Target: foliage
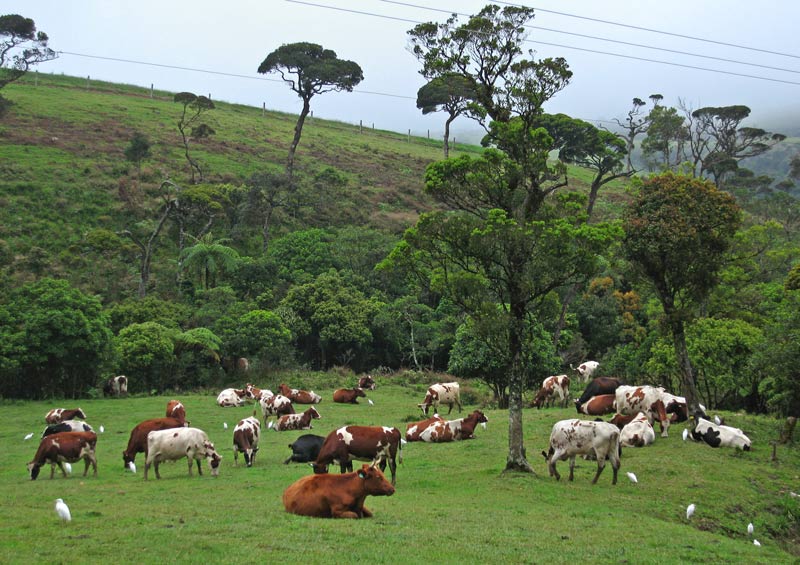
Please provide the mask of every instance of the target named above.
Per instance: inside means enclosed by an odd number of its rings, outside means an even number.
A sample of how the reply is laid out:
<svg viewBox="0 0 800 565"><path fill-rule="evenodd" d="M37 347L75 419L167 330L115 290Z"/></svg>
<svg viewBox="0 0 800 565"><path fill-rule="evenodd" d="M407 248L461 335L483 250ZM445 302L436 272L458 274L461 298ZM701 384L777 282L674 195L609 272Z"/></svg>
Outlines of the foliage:
<svg viewBox="0 0 800 565"><path fill-rule="evenodd" d="M228 348L234 357L258 358L265 363L281 366L285 366L292 360L289 348L292 336L290 331L284 324L282 319L275 312L264 310L253 310L239 318L234 332L227 336L228 340Z"/></svg>
<svg viewBox="0 0 800 565"><path fill-rule="evenodd" d="M114 304L107 308L110 319L110 326L115 335L123 328L136 323L155 322L167 328L178 329L184 326L190 315L190 309L187 305L162 299L153 296L149 296L142 299L131 298Z"/></svg>
<svg viewBox="0 0 800 565"><path fill-rule="evenodd" d="M471 100L475 95L472 85L468 79L460 75L452 73L435 77L419 89L417 95L417 108L421 109L423 114L441 111L447 112L449 118L445 121L444 140L444 159L449 157L449 135L451 123L460 115L469 114L471 105Z"/></svg>
<svg viewBox="0 0 800 565"><path fill-rule="evenodd" d="M174 368L176 363L175 350L175 340L179 333L156 322L134 323L122 329L114 340L120 371L129 377L131 382L129 392L148 392L155 391L162 392L176 384Z"/></svg>
<svg viewBox="0 0 800 565"><path fill-rule="evenodd" d="M34 20L15 14L0 15L0 89L22 77L32 66L57 58L57 53L48 46L49 37L44 31L37 31Z"/></svg>
<svg viewBox="0 0 800 565"><path fill-rule="evenodd" d="M216 133L210 126L199 121L202 114L215 108L213 101L202 95L198 95L188 92L179 92L173 97L173 101L182 105L182 112L177 125L181 138L184 150L184 155L190 167L192 184L203 182L204 172L198 160L190 155L189 144L190 139L197 140L208 137Z"/></svg>
<svg viewBox="0 0 800 565"><path fill-rule="evenodd" d="M239 253L234 249L222 244L223 240L214 240L212 235L209 231L192 246L186 249L183 256L183 263L186 269L195 273L203 289L207 290L216 286L218 276L233 272L239 259Z"/></svg>

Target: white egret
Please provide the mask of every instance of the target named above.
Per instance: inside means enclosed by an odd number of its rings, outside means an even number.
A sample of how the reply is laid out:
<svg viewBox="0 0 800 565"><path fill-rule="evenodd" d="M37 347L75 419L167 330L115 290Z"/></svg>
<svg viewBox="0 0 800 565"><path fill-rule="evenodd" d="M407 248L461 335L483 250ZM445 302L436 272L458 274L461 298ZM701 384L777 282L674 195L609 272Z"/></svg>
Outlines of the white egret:
<svg viewBox="0 0 800 565"><path fill-rule="evenodd" d="M753 543L755 546L759 546L760 548L761 544L758 540L754 539L753 542Z"/></svg>
<svg viewBox="0 0 800 565"><path fill-rule="evenodd" d="M99 428L100 433L104 433L104 426L102 425L100 425Z"/></svg>
<svg viewBox="0 0 800 565"><path fill-rule="evenodd" d="M71 521L71 515L70 511L68 507L61 498L57 498L55 505L55 510L60 518L64 521L68 522Z"/></svg>
<svg viewBox="0 0 800 565"><path fill-rule="evenodd" d="M128 467L134 475L136 472L136 467L134 462L132 460L130 463L129 461Z"/></svg>
<svg viewBox="0 0 800 565"><path fill-rule="evenodd" d="M26 441L32 438L34 434L32 433L28 433L24 438L25 442Z"/></svg>
<svg viewBox="0 0 800 565"><path fill-rule="evenodd" d="M688 437L689 433L689 432L687 428L686 427L683 431L682 435L683 441L686 441Z"/></svg>
<svg viewBox="0 0 800 565"><path fill-rule="evenodd" d="M714 417L714 421L716 425L721 425L721 421L717 414Z"/></svg>
<svg viewBox="0 0 800 565"><path fill-rule="evenodd" d="M687 507L686 511L686 515L687 519L690 519L694 513L696 508L694 502Z"/></svg>
<svg viewBox="0 0 800 565"><path fill-rule="evenodd" d="M626 473L629 479L634 483L638 483L638 480L636 476L633 472L628 472Z"/></svg>
<svg viewBox="0 0 800 565"><path fill-rule="evenodd" d="M370 399L366 400L368 401L369 405L374 405L374 402Z"/></svg>
<svg viewBox="0 0 800 565"><path fill-rule="evenodd" d="M749 535L753 535L754 531L754 527L752 523L749 523L747 527L747 531Z"/></svg>
<svg viewBox="0 0 800 565"><path fill-rule="evenodd" d="M72 473L72 468L70 463L68 462L63 462L63 466L66 471L66 472L68 475Z"/></svg>
<svg viewBox="0 0 800 565"><path fill-rule="evenodd" d="M228 425L227 422L224 422L223 425L224 429L228 429Z"/></svg>

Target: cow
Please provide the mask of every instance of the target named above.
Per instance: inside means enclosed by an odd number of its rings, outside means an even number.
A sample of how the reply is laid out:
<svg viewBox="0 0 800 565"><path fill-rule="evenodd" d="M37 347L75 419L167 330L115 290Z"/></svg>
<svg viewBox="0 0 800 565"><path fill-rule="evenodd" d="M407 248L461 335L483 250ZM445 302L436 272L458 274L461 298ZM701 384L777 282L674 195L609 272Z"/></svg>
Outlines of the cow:
<svg viewBox="0 0 800 565"><path fill-rule="evenodd" d="M46 424L56 424L66 420L78 419L85 420L87 419L85 414L81 408L74 409L57 408L49 410L45 417Z"/></svg>
<svg viewBox="0 0 800 565"><path fill-rule="evenodd" d="M619 379L608 377L597 377L588 383L583 393L575 402L578 413L580 413L580 406L593 397L605 394L614 394L617 388L622 384Z"/></svg>
<svg viewBox="0 0 800 565"><path fill-rule="evenodd" d="M174 418L181 421L186 422L186 418L185 407L180 401L173 399L168 402L166 409L166 418Z"/></svg>
<svg viewBox="0 0 800 565"><path fill-rule="evenodd" d="M97 477L97 464L95 452L97 439L97 435L90 431L75 431L73 432L62 432L49 435L43 438L32 461L27 466L31 480L36 480L43 465L47 463L51 463L51 474L49 478L53 479L56 465L60 468L65 478L67 474L63 466L63 462L74 463L83 458L85 463L84 478L87 474L90 463L93 468L93 475Z"/></svg>
<svg viewBox="0 0 800 565"><path fill-rule="evenodd" d="M289 398L292 402L300 404L315 404L320 403L322 399L321 396L312 391L308 391L290 388L285 383L281 383L278 388L280 394Z"/></svg>
<svg viewBox="0 0 800 565"><path fill-rule="evenodd" d="M221 407L237 407L245 405L246 389L239 389L229 388L222 391L218 396L216 402Z"/></svg>
<svg viewBox="0 0 800 565"><path fill-rule="evenodd" d="M394 485L389 484L383 474L374 464L370 465L364 464L358 471L339 475L311 475L303 477L288 487L283 494L283 503L287 512L304 516L327 518L369 518L374 514L363 505L367 495L380 496L391 496L395 491Z"/></svg>
<svg viewBox="0 0 800 565"><path fill-rule="evenodd" d="M532 403L537 409L541 408L543 404L546 407L552 405L556 398L562 407L566 407L569 397L569 388L570 380L567 375L559 375L557 376L550 376L544 379L541 387Z"/></svg>
<svg viewBox="0 0 800 565"><path fill-rule="evenodd" d="M148 445L147 440L148 434L153 431L183 427L187 426L186 421L175 418L157 418L143 421L132 429L127 447L122 453L125 469L129 468L133 469L132 465L135 461L136 454L141 452L147 454Z"/></svg>
<svg viewBox="0 0 800 565"><path fill-rule="evenodd" d="M321 419L321 416L313 406L312 406L302 413L284 415L280 417L274 427L275 431L303 430L308 429L312 429L311 420L314 419Z"/></svg>
<svg viewBox="0 0 800 565"><path fill-rule="evenodd" d="M259 403L262 398L273 396L273 392L268 389L261 389L255 386L250 383L247 383L245 389L247 399L251 399Z"/></svg>
<svg viewBox="0 0 800 565"><path fill-rule="evenodd" d="M220 462L222 457L218 454L204 431L196 428L181 427L172 429L167 429L149 432L147 439L147 453L144 476L147 481L149 468L153 465L157 479L160 479L159 464L164 461L178 460L187 457L189 476L192 476L192 462L196 462L199 474L202 475L201 459L208 461L212 476L218 476Z"/></svg>
<svg viewBox="0 0 800 565"><path fill-rule="evenodd" d="M590 415L599 416L612 413L616 411L615 404L616 396L613 394L601 394L590 398L578 407L578 412L583 414Z"/></svg>
<svg viewBox="0 0 800 565"><path fill-rule="evenodd" d="M371 375L367 375L359 378L358 387L367 390L375 390L377 385L375 381Z"/></svg>
<svg viewBox="0 0 800 565"><path fill-rule="evenodd" d="M427 416L430 406L434 406L434 412L438 412L439 403L449 405L448 415L450 414L454 404L458 406L459 414L463 408L460 401L460 386L458 382L451 382L449 383L437 383L430 386L427 390L423 403L417 405L422 409L423 414Z"/></svg>
<svg viewBox="0 0 800 565"><path fill-rule="evenodd" d="M469 439L474 439L474 430L478 423L485 423L489 421L484 414L479 410L475 410L472 414L464 418L448 421L442 420L432 423L424 429L419 432L419 440L424 442L433 443L439 443Z"/></svg>
<svg viewBox="0 0 800 565"><path fill-rule="evenodd" d="M103 391L104 396L126 396L128 387L128 378L122 374L108 379L104 382Z"/></svg>
<svg viewBox="0 0 800 565"><path fill-rule="evenodd" d="M556 461L570 459L570 469L569 480L573 482L575 459L577 455L593 455L597 461L597 471L591 483L596 483L605 466L605 462L607 458L611 461L613 472L612 484L616 484L618 472L620 465L620 445L619 441L620 433L616 426L606 422L586 421L575 419L558 421L552 428L549 443L549 451L541 451L548 465L549 474L560 481L560 475L556 468Z"/></svg>
<svg viewBox="0 0 800 565"><path fill-rule="evenodd" d="M644 412L639 412L631 421L622 427L620 434L620 445L627 447L642 447L651 445L655 440L655 432L652 425Z"/></svg>
<svg viewBox="0 0 800 565"><path fill-rule="evenodd" d="M254 412L253 416L241 420L234 429L233 436L234 465L238 465L238 456L239 452L243 453L245 461L247 467L251 467L254 463L255 457L259 449L258 447L260 436L261 425Z"/></svg>
<svg viewBox="0 0 800 565"><path fill-rule="evenodd" d="M292 455L283 462L288 465L291 462L298 462L302 463L315 461L325 440L325 437L312 434L304 434L296 439L293 443L289 444L289 448L292 449Z"/></svg>
<svg viewBox="0 0 800 565"><path fill-rule="evenodd" d="M56 424L49 424L44 430L41 436L42 438L57 433L75 431L94 432L93 428L85 422L80 420L66 420Z"/></svg>
<svg viewBox="0 0 800 565"><path fill-rule="evenodd" d="M666 413L671 415L670 418L671 423L678 423L688 420L688 409L685 397L676 396L666 392L662 393L662 401L664 404Z"/></svg>
<svg viewBox="0 0 800 565"><path fill-rule="evenodd" d="M616 391L615 407L617 412L624 415L636 414L641 411L645 413L649 421L658 420L662 429L661 437L668 437L668 430L671 422L666 412L662 398L664 391L662 387L642 386L632 386L620 385Z"/></svg>
<svg viewBox="0 0 800 565"><path fill-rule="evenodd" d="M580 365L576 368L570 365L571 369L575 370L579 374L580 378L583 382L587 382L593 373L598 369L599 363L595 361L586 361Z"/></svg>
<svg viewBox="0 0 800 565"><path fill-rule="evenodd" d="M746 451L750 451L752 443L750 439L740 429L723 425L718 425L698 415L694 416L695 424L691 432L692 438L697 441L702 441L714 448L723 447L732 447Z"/></svg>
<svg viewBox="0 0 800 565"><path fill-rule="evenodd" d="M398 461L402 462L402 444L400 431L393 427L367 426L345 426L329 433L325 440L317 458L312 464L315 473L320 474L328 472L328 466L335 461L339 462L341 474L353 470L352 459L365 461L378 462L382 471L386 469L387 461L390 469L392 486L396 481L396 465L398 450L400 454Z"/></svg>
<svg viewBox="0 0 800 565"><path fill-rule="evenodd" d="M444 420L438 414L434 414L434 416L422 421L409 423L407 426L405 438L407 442L422 441L420 434L430 426L438 422L443 422Z"/></svg>
<svg viewBox="0 0 800 565"><path fill-rule="evenodd" d="M358 387L350 389L338 389L333 392L333 401L337 403L343 403L358 404L357 398L362 397L366 397L366 395L362 389Z"/></svg>
<svg viewBox="0 0 800 565"><path fill-rule="evenodd" d="M267 417L274 414L280 417L281 416L289 414L295 414L295 410L290 399L280 394L267 396L263 394L259 401L261 406L262 414L266 426L267 424Z"/></svg>

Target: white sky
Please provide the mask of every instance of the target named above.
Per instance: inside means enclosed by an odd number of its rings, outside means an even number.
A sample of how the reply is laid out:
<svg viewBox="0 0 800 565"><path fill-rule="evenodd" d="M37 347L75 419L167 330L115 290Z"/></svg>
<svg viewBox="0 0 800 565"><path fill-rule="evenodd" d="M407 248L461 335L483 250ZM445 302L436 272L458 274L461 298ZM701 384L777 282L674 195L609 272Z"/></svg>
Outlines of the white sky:
<svg viewBox="0 0 800 565"><path fill-rule="evenodd" d="M424 83L416 60L408 51L407 31L420 21L444 21L451 12L475 14L488 2L472 0L410 0L404 5L377 0L308 0L308 5L284 0L172 0L127 2L111 0L0 0L0 14L17 13L34 19L38 29L50 35L50 46L58 51L229 73L250 78L241 78L99 59L68 54L38 67L41 72L63 73L168 90L212 94L212 98L294 113L300 112L300 99L273 75L258 75L255 70L268 53L285 43L309 41L334 50L340 58L353 60L362 67L365 79L353 93L327 93L311 100L315 116L403 132L440 134L445 114L422 116L415 104L416 90ZM564 56L574 73L572 83L546 106L547 111L590 120L624 117L634 96L646 100L651 93L662 93L666 104L677 105L679 96L693 107L744 104L752 109L750 125L783 132L788 126L786 115L800 115L800 44L797 40L800 11L799 0L763 0L755 3L736 0L605 1L591 0L532 0L524 4L540 10L549 10L793 55L785 56L714 44L537 10L533 26L779 68L783 71L601 41L532 28L528 40L559 44L528 43L538 58ZM786 84L582 51L575 47L793 82ZM455 136L476 128L466 119L456 120ZM353 13L353 9L396 19ZM337 10L309 5L333 5ZM443 11L412 7L411 3Z"/></svg>

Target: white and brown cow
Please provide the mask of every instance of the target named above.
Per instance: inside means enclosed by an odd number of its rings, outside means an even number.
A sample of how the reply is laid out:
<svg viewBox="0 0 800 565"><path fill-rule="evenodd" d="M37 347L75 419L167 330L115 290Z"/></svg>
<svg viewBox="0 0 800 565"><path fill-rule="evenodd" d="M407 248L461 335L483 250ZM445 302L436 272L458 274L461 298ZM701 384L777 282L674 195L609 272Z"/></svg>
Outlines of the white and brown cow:
<svg viewBox="0 0 800 565"><path fill-rule="evenodd" d="M580 407L593 397L608 394L614 394L617 388L622 384L619 379L611 377L596 377L589 382L581 396L575 401L576 407L578 412L581 412Z"/></svg>
<svg viewBox="0 0 800 565"><path fill-rule="evenodd" d="M247 383L245 388L246 394L247 399L253 400L259 403L262 398L267 397L273 396L273 392L268 389L261 389L250 383Z"/></svg>
<svg viewBox="0 0 800 565"><path fill-rule="evenodd" d="M586 361L578 366L577 368L571 366L572 369L579 373L580 378L583 382L587 382L591 377L597 370L599 366L599 362L593 361Z"/></svg>
<svg viewBox="0 0 800 565"><path fill-rule="evenodd" d="M184 405L178 400L173 399L168 402L166 409L166 418L174 418L181 421L186 422L186 414Z"/></svg>
<svg viewBox="0 0 800 565"><path fill-rule="evenodd" d="M587 421L576 419L558 421L553 427L551 432L548 452L541 451L547 463L550 476L555 476L556 480L560 480L560 475L556 468L556 461L570 459L570 469L569 480L573 481L575 460L577 455L592 455L596 458L598 469L591 484L596 483L605 466L605 462L607 458L611 461L613 472L612 484L616 484L620 461L619 455L620 451L620 432L618 428L610 423L599 421Z"/></svg>
<svg viewBox="0 0 800 565"><path fill-rule="evenodd" d="M434 416L430 418L418 422L414 422L407 424L405 439L409 442L418 441L423 441L420 437L421 432L425 430L430 426L438 422L442 422L445 420L435 413Z"/></svg>
<svg viewBox="0 0 800 565"><path fill-rule="evenodd" d="M358 383L358 387L367 390L375 390L377 385L375 381L371 375L366 375L361 377L360 376Z"/></svg>
<svg viewBox="0 0 800 565"><path fill-rule="evenodd" d="M548 376L543 380L542 385L533 401L532 405L538 409L543 406L549 407L557 400L562 407L566 407L569 400L569 390L570 380L567 375Z"/></svg>
<svg viewBox="0 0 800 565"><path fill-rule="evenodd" d="M601 394L590 398L578 407L578 412L583 414L590 415L599 416L616 412L616 408L615 404L616 398L615 394Z"/></svg>
<svg viewBox="0 0 800 565"><path fill-rule="evenodd" d="M52 409L46 414L45 419L46 423L51 424L56 424L66 420L80 419L85 421L86 416L81 408L73 409L56 408Z"/></svg>
<svg viewBox="0 0 800 565"><path fill-rule="evenodd" d="M311 475L303 477L288 487L283 494L283 503L287 512L304 516L327 518L368 518L374 514L363 505L367 495L380 496L391 496L395 491L394 487L387 481L383 474L374 464L370 465L365 464L358 471L339 475Z"/></svg>
<svg viewBox="0 0 800 565"><path fill-rule="evenodd" d="M72 431L94 432L93 428L88 424L81 420L65 420L57 424L51 424L46 427L41 436L42 438L57 433Z"/></svg>
<svg viewBox="0 0 800 565"><path fill-rule="evenodd" d="M337 403L343 403L358 404L358 398L360 397L365 398L366 396L362 388L357 387L350 389L338 389L333 392L333 401Z"/></svg>
<svg viewBox="0 0 800 565"><path fill-rule="evenodd" d="M147 456L148 443L147 441L149 433L153 431L183 427L187 425L185 420L174 418L157 418L145 420L141 422L132 429L126 449L122 453L124 465L125 469L135 470L135 458L138 453L145 453Z"/></svg>
<svg viewBox="0 0 800 565"><path fill-rule="evenodd" d="M660 387L646 386L632 386L622 385L616 389L615 396L616 412L625 415L637 414L643 411L650 421L657 420L660 424L662 432L660 437L668 437L668 430L671 422L666 412L662 397L664 389Z"/></svg>
<svg viewBox="0 0 800 565"><path fill-rule="evenodd" d="M247 394L245 389L239 389L229 388L220 392L216 401L220 407L237 407L245 405L245 399Z"/></svg>
<svg viewBox="0 0 800 565"><path fill-rule="evenodd" d="M644 412L639 412L631 421L623 426L620 433L620 442L622 446L631 447L642 447L652 445L655 440L655 432L652 425Z"/></svg>
<svg viewBox="0 0 800 565"><path fill-rule="evenodd" d="M314 428L311 423L312 419L321 419L321 416L313 406L312 406L302 413L284 415L280 417L274 427L276 431L302 430Z"/></svg>
<svg viewBox="0 0 800 565"><path fill-rule="evenodd" d="M280 394L289 398L293 402L299 404L316 404L321 402L322 400L321 396L312 391L308 391L290 388L286 383L281 383L278 388Z"/></svg>
<svg viewBox="0 0 800 565"><path fill-rule="evenodd" d="M201 461L204 459L208 461L212 476L218 476L221 457L216 451L213 444L204 431L196 428L182 427L149 432L147 439L147 455L144 474L144 479L147 480L150 466L154 465L156 478L160 480L159 464L164 461L169 461L187 458L189 475L192 476L192 463L196 462L199 474L202 475Z"/></svg>
<svg viewBox="0 0 800 565"><path fill-rule="evenodd" d="M258 445L259 443L261 426L260 421L254 415L238 422L233 432L234 465L238 465L238 456L239 452L243 453L245 461L247 467L251 467L254 463L255 457L259 449Z"/></svg>
<svg viewBox="0 0 800 565"><path fill-rule="evenodd" d="M417 433L420 441L431 443L439 443L469 439L474 439L474 431L476 426L480 423L485 423L489 421L484 414L480 410L476 410L471 414L464 418L446 421L444 420L434 421Z"/></svg>
<svg viewBox="0 0 800 565"><path fill-rule="evenodd" d="M60 468L65 478L67 474L63 466L63 462L74 463L82 459L86 462L83 477L87 475L90 463L93 468L93 475L97 476L97 463L95 454L97 435L93 432L74 431L76 432L62 432L48 435L42 439L33 460L27 466L31 480L36 480L40 472L41 467L47 463L51 463L51 480L54 476L56 464Z"/></svg>
<svg viewBox="0 0 800 565"><path fill-rule="evenodd" d="M448 383L437 383L430 386L427 390L424 402L418 405L426 416L430 407L433 406L434 412L438 412L439 404L447 404L449 408L448 413L451 413L454 404L458 406L458 411L461 412L462 408L460 400L460 386L458 382L452 382Z"/></svg>
<svg viewBox="0 0 800 565"><path fill-rule="evenodd" d="M344 426L328 434L316 460L312 465L315 473L327 473L329 464L339 461L341 474L353 470L352 460L378 462L382 471L389 465L393 486L396 480L396 468L397 456L399 451L399 461L402 462L402 442L401 433L397 428L376 426Z"/></svg>
<svg viewBox="0 0 800 565"><path fill-rule="evenodd" d="M104 396L126 396L128 389L128 378L123 375L117 375L119 376L112 377L106 380L103 386L103 390Z"/></svg>
<svg viewBox="0 0 800 565"><path fill-rule="evenodd" d="M290 399L280 394L267 396L263 394L262 395L259 401L262 412L262 416L266 426L267 424L267 416L274 415L281 416L291 414L295 414L295 410Z"/></svg>

